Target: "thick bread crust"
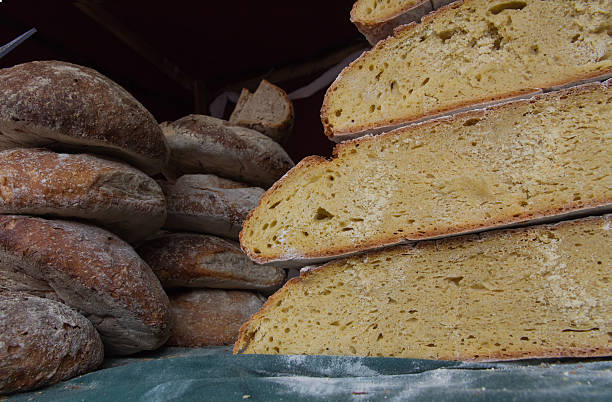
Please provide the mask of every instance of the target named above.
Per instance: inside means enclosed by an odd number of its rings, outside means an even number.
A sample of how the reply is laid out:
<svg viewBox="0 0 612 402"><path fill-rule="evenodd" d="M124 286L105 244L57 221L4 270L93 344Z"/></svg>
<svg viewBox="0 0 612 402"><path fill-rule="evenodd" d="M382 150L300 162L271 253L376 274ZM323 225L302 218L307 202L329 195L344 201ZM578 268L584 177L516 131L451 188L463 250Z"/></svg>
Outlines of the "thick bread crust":
<svg viewBox="0 0 612 402"><path fill-rule="evenodd" d="M320 114L325 133L333 142L342 142L346 140L358 138L365 135L375 135L417 123L441 117L449 116L460 112L502 104L517 98L524 98L542 92L548 92L562 88L575 86L594 81L602 81L612 77L612 69L571 76L562 80L551 80L541 83L536 87L522 88L511 91L489 94L480 98L457 102L453 106L431 108L425 113L406 115L401 118L380 120L374 123L360 125L356 124L346 130L334 129L329 123L329 117L332 112L329 103L330 95L336 91L340 81L351 70L360 64L365 57L386 47L400 34L404 32L416 31L420 25L435 20L440 15L452 9L458 8L471 0L458 0L442 7L424 16L419 23L414 22L396 27L392 36L380 41L370 50L365 52L341 71L337 78L326 91Z"/></svg>
<svg viewBox="0 0 612 402"><path fill-rule="evenodd" d="M408 236L399 234L384 240L374 240L352 247L335 247L324 251L305 254L297 253L283 256L277 259L263 257L244 247L244 242L243 238L246 234L251 217L258 208L265 203L272 194L292 178L297 177L304 171L311 167L332 161L338 157L344 147L354 144L359 144L373 142L381 142L396 135L394 131L375 136L366 136L335 145L332 159L316 156L306 157L264 193L255 209L250 212L245 221L240 236L240 241L244 252L254 261L261 264L269 264L285 268L300 267L307 265L323 263L332 259L346 257L360 253L366 250L376 249L419 241L459 235L500 228L506 228L538 223L548 223L570 218L576 218L593 214L600 214L612 211L611 201L607 198L581 204L580 210L576 205L566 205L560 208L537 211L527 214L525 213L485 223L477 222L463 226L455 226L450 230L439 230L415 234ZM463 112L433 120L427 121L398 129L404 131L417 131L429 126L437 125L443 122L473 117L480 118L488 111L500 110L506 108L513 108L522 104L533 103L548 97L563 97L575 94L586 93L597 89L606 90L612 86L612 79L602 83L591 83L565 89L561 91L538 95L529 99L495 105L484 109Z"/></svg>
<svg viewBox="0 0 612 402"><path fill-rule="evenodd" d="M161 189L155 181L142 172L126 164L107 160L85 154L58 154L42 149L15 149L0 152L0 214L23 214L78 218L88 220L115 233L125 240L131 243L142 240L159 229L166 220L166 208L165 199Z"/></svg>
<svg viewBox="0 0 612 402"><path fill-rule="evenodd" d="M16 292L0 292L0 373L0 395L31 390L50 385L92 371L102 362L104 351L102 341L90 321L66 305L54 301Z"/></svg>
<svg viewBox="0 0 612 402"><path fill-rule="evenodd" d="M150 174L159 173L167 160L169 153L165 139L155 119L143 106L118 84L92 69L58 61L42 61L26 63L0 71L0 150L18 147L47 147L58 150L73 151L84 151L111 155L125 160Z"/></svg>
<svg viewBox="0 0 612 402"><path fill-rule="evenodd" d="M258 323L277 307L292 290L301 286L303 282L311 276L321 275L337 266L341 266L354 257L329 262L320 266L301 271L300 276L292 278L280 289L268 298L261 309L256 313L241 327L238 339L234 345L233 354L243 353L248 347L258 329ZM463 236L438 240L431 240L409 245L400 245L382 250L376 250L363 254L363 258L373 260L380 259L384 260L388 252L395 251L399 254L404 253L416 253L434 243L436 250L438 245L451 242L458 243L474 241L483 241L511 235L531 238L538 227L531 227L497 230L482 233L468 234ZM470 361L488 361L511 360L539 358L578 357L587 357L610 356L612 352L612 348L591 348L587 349L577 348L570 350L552 347L542 347L540 351L513 354L501 351L480 356L476 358L467 354L450 357L447 360ZM552 225L543 225L541 229L550 229L562 225L570 226L578 224L582 221L593 220L605 221L609 225L611 217L609 215L602 217L588 217L580 220L560 222Z"/></svg>
<svg viewBox="0 0 612 402"><path fill-rule="evenodd" d="M284 283L285 271L279 268L254 264L242 253L238 244L214 236L185 233L176 233L158 237L143 244L137 250L139 254L149 265L158 277L163 287L167 289L177 287L235 289L247 289L271 292L277 289Z"/></svg>
<svg viewBox="0 0 612 402"><path fill-rule="evenodd" d="M155 349L165 343L170 331L170 319L167 297L153 272L128 244L109 232L90 225L57 220L48 220L24 216L0 215L0 290L22 291L35 295L61 301L79 311L89 319L100 333L108 354L126 354Z"/></svg>
<svg viewBox="0 0 612 402"><path fill-rule="evenodd" d="M232 291L208 289L199 289L180 292L170 294L170 302L172 311L176 321L172 336L167 342L167 346L196 347L230 345L235 342L241 325L249 319L251 315L260 309L266 299L255 293L244 291Z"/></svg>

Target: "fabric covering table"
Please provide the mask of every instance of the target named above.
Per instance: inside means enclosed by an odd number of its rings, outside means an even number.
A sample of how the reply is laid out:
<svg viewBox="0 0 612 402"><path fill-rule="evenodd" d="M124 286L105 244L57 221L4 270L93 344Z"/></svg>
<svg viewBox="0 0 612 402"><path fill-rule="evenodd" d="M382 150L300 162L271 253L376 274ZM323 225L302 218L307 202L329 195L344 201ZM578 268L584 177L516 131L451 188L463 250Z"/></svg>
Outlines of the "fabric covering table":
<svg viewBox="0 0 612 402"><path fill-rule="evenodd" d="M529 360L500 363L476 363L369 357L233 355L230 346L198 349L168 348L132 357L106 359L101 369L42 390L13 395L0 399L11 401L161 401L170 400L193 401L278 401L325 400L338 401L405 400L466 401L493 401L548 400L553 401L612 400L612 359L575 360Z"/></svg>

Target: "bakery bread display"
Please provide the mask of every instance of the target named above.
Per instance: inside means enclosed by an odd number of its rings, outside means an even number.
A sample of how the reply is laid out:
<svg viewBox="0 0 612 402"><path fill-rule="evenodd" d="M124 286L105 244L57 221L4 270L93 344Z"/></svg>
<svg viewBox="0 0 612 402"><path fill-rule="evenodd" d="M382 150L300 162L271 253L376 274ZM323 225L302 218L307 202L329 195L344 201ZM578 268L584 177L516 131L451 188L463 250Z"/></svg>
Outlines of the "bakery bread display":
<svg viewBox="0 0 612 402"><path fill-rule="evenodd" d="M54 301L24 294L0 291L0 374L0 395L35 389L62 381L93 370L99 366L103 358L103 346L99 336L91 323L84 317L65 305Z"/></svg>
<svg viewBox="0 0 612 402"><path fill-rule="evenodd" d="M293 162L281 146L265 135L257 131L238 126L232 126L227 121L203 115L189 115L171 123L162 124L162 128L168 142L171 152L170 162L165 170L165 175L172 179L184 174L201 173L211 173L223 177L267 188L283 175L293 166Z"/></svg>
<svg viewBox="0 0 612 402"><path fill-rule="evenodd" d="M250 257L259 263L273 263L281 266L304 265L374 248L412 241L483 230L501 225L515 224L558 215L610 210L611 200L610 136L612 132L612 100L609 80L541 95L531 100L499 105L486 110L473 111L400 129L375 137L365 137L336 146L334 159L328 160L315 156L306 158L266 192L245 222L241 234L241 246Z"/></svg>
<svg viewBox="0 0 612 402"><path fill-rule="evenodd" d="M176 323L173 329L172 335L168 341L167 346L195 347L229 345L233 344L238 337L240 326L249 319L249 317L260 309L266 299L256 294L245 291L232 291L209 289L196 289L176 294L170 293L170 303L173 315Z"/></svg>
<svg viewBox="0 0 612 402"><path fill-rule="evenodd" d="M253 129L258 131L266 135L281 144L285 142L291 132L294 122L294 114L293 105L286 93L282 89L266 80L262 80L259 85L256 91L252 93L247 89L243 88L235 108L230 117L229 123Z"/></svg>
<svg viewBox="0 0 612 402"><path fill-rule="evenodd" d="M429 15L419 24L404 25L396 30L394 36L378 43L372 50L365 53L343 70L327 91L321 112L325 133L336 142L370 133L373 134L427 118L532 94L540 89L549 89L573 83L612 75L611 40L608 29L612 3L582 0L529 0L519 1L497 0L466 0L453 3Z"/></svg>
<svg viewBox="0 0 612 402"><path fill-rule="evenodd" d="M166 220L166 207L164 195L158 184L151 178L142 172L126 164L107 160L85 154L60 154L42 149L14 149L0 152L0 214L19 214L40 215L81 219L88 220L115 233L128 242L134 242L142 240L159 229Z"/></svg>
<svg viewBox="0 0 612 402"><path fill-rule="evenodd" d="M284 283L285 275L284 270L272 266L255 264L241 251L238 244L215 236L189 233L175 233L161 236L148 241L141 245L137 250L138 254L147 262L157 276L165 289L180 287L237 289L248 289L269 292L276 290Z"/></svg>
<svg viewBox="0 0 612 402"><path fill-rule="evenodd" d="M168 299L154 273L129 245L111 233L96 227L80 223L23 216L0 215L0 289L23 292L60 301L75 309L89 319L101 335L107 354L126 354L155 349L167 340L170 330Z"/></svg>
<svg viewBox="0 0 612 402"><path fill-rule="evenodd" d="M249 213L257 204L264 191L263 189L209 175L183 175L174 183L159 181L167 201L167 219L163 228L176 231L188 231L213 234L237 240L241 229L242 223Z"/></svg>
<svg viewBox="0 0 612 402"><path fill-rule="evenodd" d="M393 31L395 27L413 22L418 22L426 14L444 5L452 2L454 0L393 0L389 1L383 0L357 0L354 4L350 14L351 21L366 38L371 45L375 45L379 41L393 34Z"/></svg>
<svg viewBox="0 0 612 402"><path fill-rule="evenodd" d="M612 255L611 216L588 218L551 225L491 232L417 243L413 246L400 246L336 261L306 272L290 281L267 301L263 308L242 327L234 351L243 353L356 355L455 360L499 360L528 358L605 356L612 354L609 329L612 324L612 297L609 284Z"/></svg>
<svg viewBox="0 0 612 402"><path fill-rule="evenodd" d="M123 159L149 174L159 173L168 159L168 149L163 135L155 119L143 106L118 84L92 69L60 61L35 61L0 70L0 150L21 147L47 147L55 150L100 153Z"/></svg>

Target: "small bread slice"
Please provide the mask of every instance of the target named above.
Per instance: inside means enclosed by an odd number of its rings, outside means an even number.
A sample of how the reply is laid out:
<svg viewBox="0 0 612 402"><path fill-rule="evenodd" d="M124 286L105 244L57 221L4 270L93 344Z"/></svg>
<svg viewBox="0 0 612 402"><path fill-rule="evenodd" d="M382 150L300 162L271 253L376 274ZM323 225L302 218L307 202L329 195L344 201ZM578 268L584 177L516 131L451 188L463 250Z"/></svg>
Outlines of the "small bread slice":
<svg viewBox="0 0 612 402"><path fill-rule="evenodd" d="M350 14L351 21L366 38L371 45L375 45L379 41L391 35L396 27L413 22L417 22L426 14L444 5L452 2L454 0L393 0L389 1L383 0L357 0L354 4Z"/></svg>
<svg viewBox="0 0 612 402"><path fill-rule="evenodd" d="M239 99L235 108L230 117L229 122L233 124L256 130L266 135L281 144L285 142L293 128L294 120L294 112L293 105L291 101L284 90L266 80L262 80L254 93L250 93L247 89L243 88Z"/></svg>
<svg viewBox="0 0 612 402"><path fill-rule="evenodd" d="M315 354L376 356L452 360L497 360L530 358L611 356L610 331L612 324L612 295L609 282L612 271L612 217L588 218L551 225L492 232L418 243L414 246L400 246L338 261L310 270L291 280L268 300L262 309L242 327L233 352L267 354Z"/></svg>
<svg viewBox="0 0 612 402"><path fill-rule="evenodd" d="M377 133L428 118L531 94L539 91L612 75L612 39L610 25L612 2L581 0L493 0L465 0L453 3L425 17L420 24L410 24L397 29L393 37L380 42L342 71L327 91L321 112L325 133L337 142L369 133Z"/></svg>
<svg viewBox="0 0 612 402"><path fill-rule="evenodd" d="M250 257L261 263L275 263L286 267L306 265L369 249L406 242L484 230L503 225L523 223L540 218L553 219L554 215L610 210L612 199L612 140L612 109L611 82L590 84L539 96L531 100L499 105L487 110L473 111L404 128L376 137L365 137L338 145L332 160L312 156L303 160L262 197L243 225L240 244Z"/></svg>

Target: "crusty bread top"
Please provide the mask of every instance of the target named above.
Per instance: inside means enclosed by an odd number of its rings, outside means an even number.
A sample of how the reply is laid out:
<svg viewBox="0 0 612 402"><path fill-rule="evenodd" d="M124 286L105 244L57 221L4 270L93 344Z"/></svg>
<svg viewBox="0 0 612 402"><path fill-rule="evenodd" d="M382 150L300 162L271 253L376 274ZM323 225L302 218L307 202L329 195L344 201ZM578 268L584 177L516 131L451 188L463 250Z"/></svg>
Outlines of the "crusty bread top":
<svg viewBox="0 0 612 402"><path fill-rule="evenodd" d="M64 62L54 61L31 62L0 70L0 149L43 146L61 150L72 150L108 154L124 159L150 174L159 173L168 159L168 148L162 133L154 117L132 96L116 83L92 69Z"/></svg>

